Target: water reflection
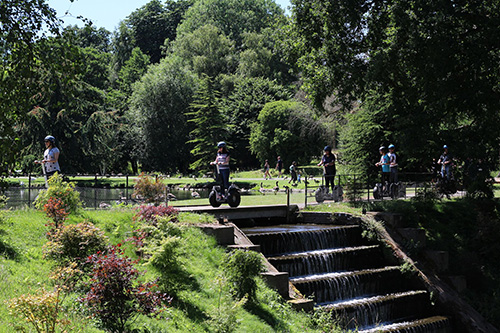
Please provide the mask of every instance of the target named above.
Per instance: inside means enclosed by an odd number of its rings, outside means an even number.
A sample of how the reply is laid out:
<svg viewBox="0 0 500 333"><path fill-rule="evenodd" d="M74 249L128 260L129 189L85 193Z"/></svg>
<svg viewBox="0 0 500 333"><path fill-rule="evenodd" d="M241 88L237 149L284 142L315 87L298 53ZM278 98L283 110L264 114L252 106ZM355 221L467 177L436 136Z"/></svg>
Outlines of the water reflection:
<svg viewBox="0 0 500 333"><path fill-rule="evenodd" d="M134 189L93 188L85 187L77 187L76 190L80 193L80 197L83 203L84 207L92 208L97 207L102 203L111 204L121 200L129 199ZM8 197L7 208L19 208L25 206L33 205L34 201L42 189L40 188L10 188L4 192L4 195ZM174 195L177 200L189 200L194 198L193 192L188 190L170 190L169 192ZM200 198L208 198L209 190L196 190L196 192Z"/></svg>

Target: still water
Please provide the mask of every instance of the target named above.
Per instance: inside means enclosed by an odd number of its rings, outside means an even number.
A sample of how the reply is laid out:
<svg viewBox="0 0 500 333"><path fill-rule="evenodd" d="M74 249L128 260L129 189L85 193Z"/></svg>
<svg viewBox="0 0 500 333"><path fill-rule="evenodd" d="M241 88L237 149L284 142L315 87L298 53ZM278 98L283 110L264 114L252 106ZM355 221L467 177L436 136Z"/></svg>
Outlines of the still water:
<svg viewBox="0 0 500 333"><path fill-rule="evenodd" d="M133 192L133 189L110 189L81 187L75 189L80 193L80 197L83 203L84 207L93 208L98 207L102 203L112 204L124 198L129 198ZM29 205L32 205L42 188L38 189L16 188L10 188L2 194L9 198L7 202L7 208L17 208ZM193 198L193 192L181 190L169 190L178 200L188 200ZM208 198L209 190L200 190L195 191L200 195L201 198Z"/></svg>

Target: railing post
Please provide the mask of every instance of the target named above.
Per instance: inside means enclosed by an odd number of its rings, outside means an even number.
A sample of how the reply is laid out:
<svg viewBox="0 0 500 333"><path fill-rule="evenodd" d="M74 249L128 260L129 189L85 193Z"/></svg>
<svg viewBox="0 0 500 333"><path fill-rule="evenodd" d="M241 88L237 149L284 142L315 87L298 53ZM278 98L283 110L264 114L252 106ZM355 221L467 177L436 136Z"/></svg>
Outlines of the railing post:
<svg viewBox="0 0 500 333"><path fill-rule="evenodd" d="M129 179L129 177L128 172L126 175L126 192L125 190L126 197L127 202L129 198L128 195Z"/></svg>
<svg viewBox="0 0 500 333"><path fill-rule="evenodd" d="M28 207L32 206L31 205L31 173L28 173Z"/></svg>
<svg viewBox="0 0 500 333"><path fill-rule="evenodd" d="M96 211L97 209L97 180L98 182L97 178L97 174L95 174L94 192L94 207Z"/></svg>
<svg viewBox="0 0 500 333"><path fill-rule="evenodd" d="M307 208L307 204L308 188L308 182L306 177L305 184L305 208Z"/></svg>

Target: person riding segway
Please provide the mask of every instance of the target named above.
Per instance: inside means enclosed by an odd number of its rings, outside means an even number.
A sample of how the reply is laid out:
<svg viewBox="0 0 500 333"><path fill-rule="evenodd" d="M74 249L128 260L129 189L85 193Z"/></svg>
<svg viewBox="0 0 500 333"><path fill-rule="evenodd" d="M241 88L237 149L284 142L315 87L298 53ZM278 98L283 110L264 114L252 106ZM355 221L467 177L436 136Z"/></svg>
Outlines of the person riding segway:
<svg viewBox="0 0 500 333"><path fill-rule="evenodd" d="M236 207L241 203L241 198L239 190L237 186L233 184L229 185L229 161L230 157L225 142L222 141L217 144L218 149L215 161L209 163L216 166L216 177L218 181L220 181L221 185L215 185L209 195L209 201L212 207L219 207L223 203L228 203L230 207Z"/></svg>
<svg viewBox="0 0 500 333"><path fill-rule="evenodd" d="M343 193L342 188L334 185L334 181L336 173L335 162L335 156L332 152L332 148L328 145L324 147L324 154L318 166L323 166L323 177L325 185L322 184L315 193L315 197L317 202L321 203L325 200L341 201ZM331 185L331 194L329 191Z"/></svg>

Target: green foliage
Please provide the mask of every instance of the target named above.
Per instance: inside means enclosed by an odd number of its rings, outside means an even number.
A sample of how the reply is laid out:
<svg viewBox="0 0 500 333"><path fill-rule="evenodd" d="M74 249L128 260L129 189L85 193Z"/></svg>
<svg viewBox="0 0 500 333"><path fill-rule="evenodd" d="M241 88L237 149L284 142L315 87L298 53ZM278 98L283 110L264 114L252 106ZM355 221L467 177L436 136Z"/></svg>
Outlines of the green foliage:
<svg viewBox="0 0 500 333"><path fill-rule="evenodd" d="M367 129L361 128L362 122L356 125L363 135L358 140L359 144L346 147L350 152L360 170L360 156L366 160L377 153L368 146L392 141L397 146L411 170L422 170L444 143L453 144L455 156L464 160L469 156L485 158L496 163L499 137L494 128L498 127L500 100L494 96L498 95L499 63L495 45L499 38L492 28L498 19L497 2L487 4L464 2L460 4L422 0L396 1L390 4L380 3L372 6L367 3L339 0L326 2L317 0L309 1L297 0L295 6L289 43L305 82L304 89L311 94L316 106L321 109L328 95L335 91L334 102L351 109L354 101L366 104L360 112L366 113ZM375 117L376 110L380 110L380 117ZM367 135L371 140L365 141Z"/></svg>
<svg viewBox="0 0 500 333"><path fill-rule="evenodd" d="M158 176L154 177L142 173L134 186L134 191L131 197L141 200L143 200L148 203L154 203L156 206L165 200L166 186L163 181L162 177Z"/></svg>
<svg viewBox="0 0 500 333"><path fill-rule="evenodd" d="M74 184L63 181L63 178L56 172L48 181L49 188L40 192L35 202L35 207L40 210L44 209L44 206L48 203L50 198L59 199L62 210L63 209L68 213L76 213L82 206L80 199L80 194L74 188Z"/></svg>
<svg viewBox="0 0 500 333"><path fill-rule="evenodd" d="M268 102L261 111L258 117L258 121L252 128L250 139L250 149L262 162L266 159L275 160L276 156L281 156L286 164L296 161L300 164L305 164L309 162L313 154L321 151L323 142L321 135L322 124L318 122L315 114L302 103L287 101Z"/></svg>
<svg viewBox="0 0 500 333"><path fill-rule="evenodd" d="M51 57L45 53L44 43L47 39L47 35L59 33L58 20L55 12L45 1L31 0L7 0L0 3L0 34L1 38L0 53L0 91L2 91L2 101L0 105L0 148L2 152L0 163L2 173L8 170L8 166L12 164L19 156L19 134L14 127L17 121L24 119L26 112L32 105L34 101L33 97L42 89L47 87L46 82L39 80L37 73L37 64L51 61ZM53 67L63 67L62 63L56 63Z"/></svg>
<svg viewBox="0 0 500 333"><path fill-rule="evenodd" d="M206 24L214 25L226 36L235 41L238 48L242 45L244 32L255 32L260 33L264 28L269 27L278 19L284 19L284 15L283 10L274 1L258 0L246 0L242 1L236 0L204 0L202 1L196 1L192 7L187 10L184 21L180 25L178 29L179 34L191 33Z"/></svg>
<svg viewBox="0 0 500 333"><path fill-rule="evenodd" d="M214 78L221 74L226 74L233 73L236 67L236 63L234 47L234 43L215 26L207 24L192 32L181 34L172 45L173 54L182 58L194 72L201 76L203 74Z"/></svg>
<svg viewBox="0 0 500 333"><path fill-rule="evenodd" d="M266 103L281 100L288 100L293 96L290 89L266 78L245 78L235 77L234 89L228 92L229 96L221 101L221 111L229 124L230 134L228 141L231 142L231 159L234 160L236 165L247 168L253 166L260 166L260 162L253 156L249 152L251 128L253 123L257 121L259 114Z"/></svg>
<svg viewBox="0 0 500 333"><path fill-rule="evenodd" d="M194 145L191 153L195 160L190 164L190 168L196 170L207 170L210 162L214 160L214 155L209 153L215 150L218 141L222 141L226 136L226 126L219 108L219 93L214 90L213 80L206 75L202 80L190 106L191 112L186 113L186 116L190 117L189 122L193 124L193 129L190 133L190 140L186 143Z"/></svg>
<svg viewBox="0 0 500 333"><path fill-rule="evenodd" d="M228 253L223 261L224 273L227 279L232 296L238 300L247 297L250 303L255 303L257 287L256 279L264 269L261 256L259 253L252 251L236 250Z"/></svg>
<svg viewBox="0 0 500 333"><path fill-rule="evenodd" d="M74 261L80 264L83 269L83 263L89 255L99 252L105 252L108 247L108 239L101 230L89 222L83 222L81 223L65 225L48 234L48 242L43 246L44 253L44 257L54 259L60 266Z"/></svg>
<svg viewBox="0 0 500 333"><path fill-rule="evenodd" d="M185 144L189 130L185 113L188 109L197 85L197 78L182 63L180 58L171 56L164 59L157 65L151 66L139 82L134 85L134 91L132 95L130 109L126 114L134 128L130 129L136 134L134 138L136 153L144 170L171 171L178 169L183 170L187 169L188 163L186 157L190 154Z"/></svg>

